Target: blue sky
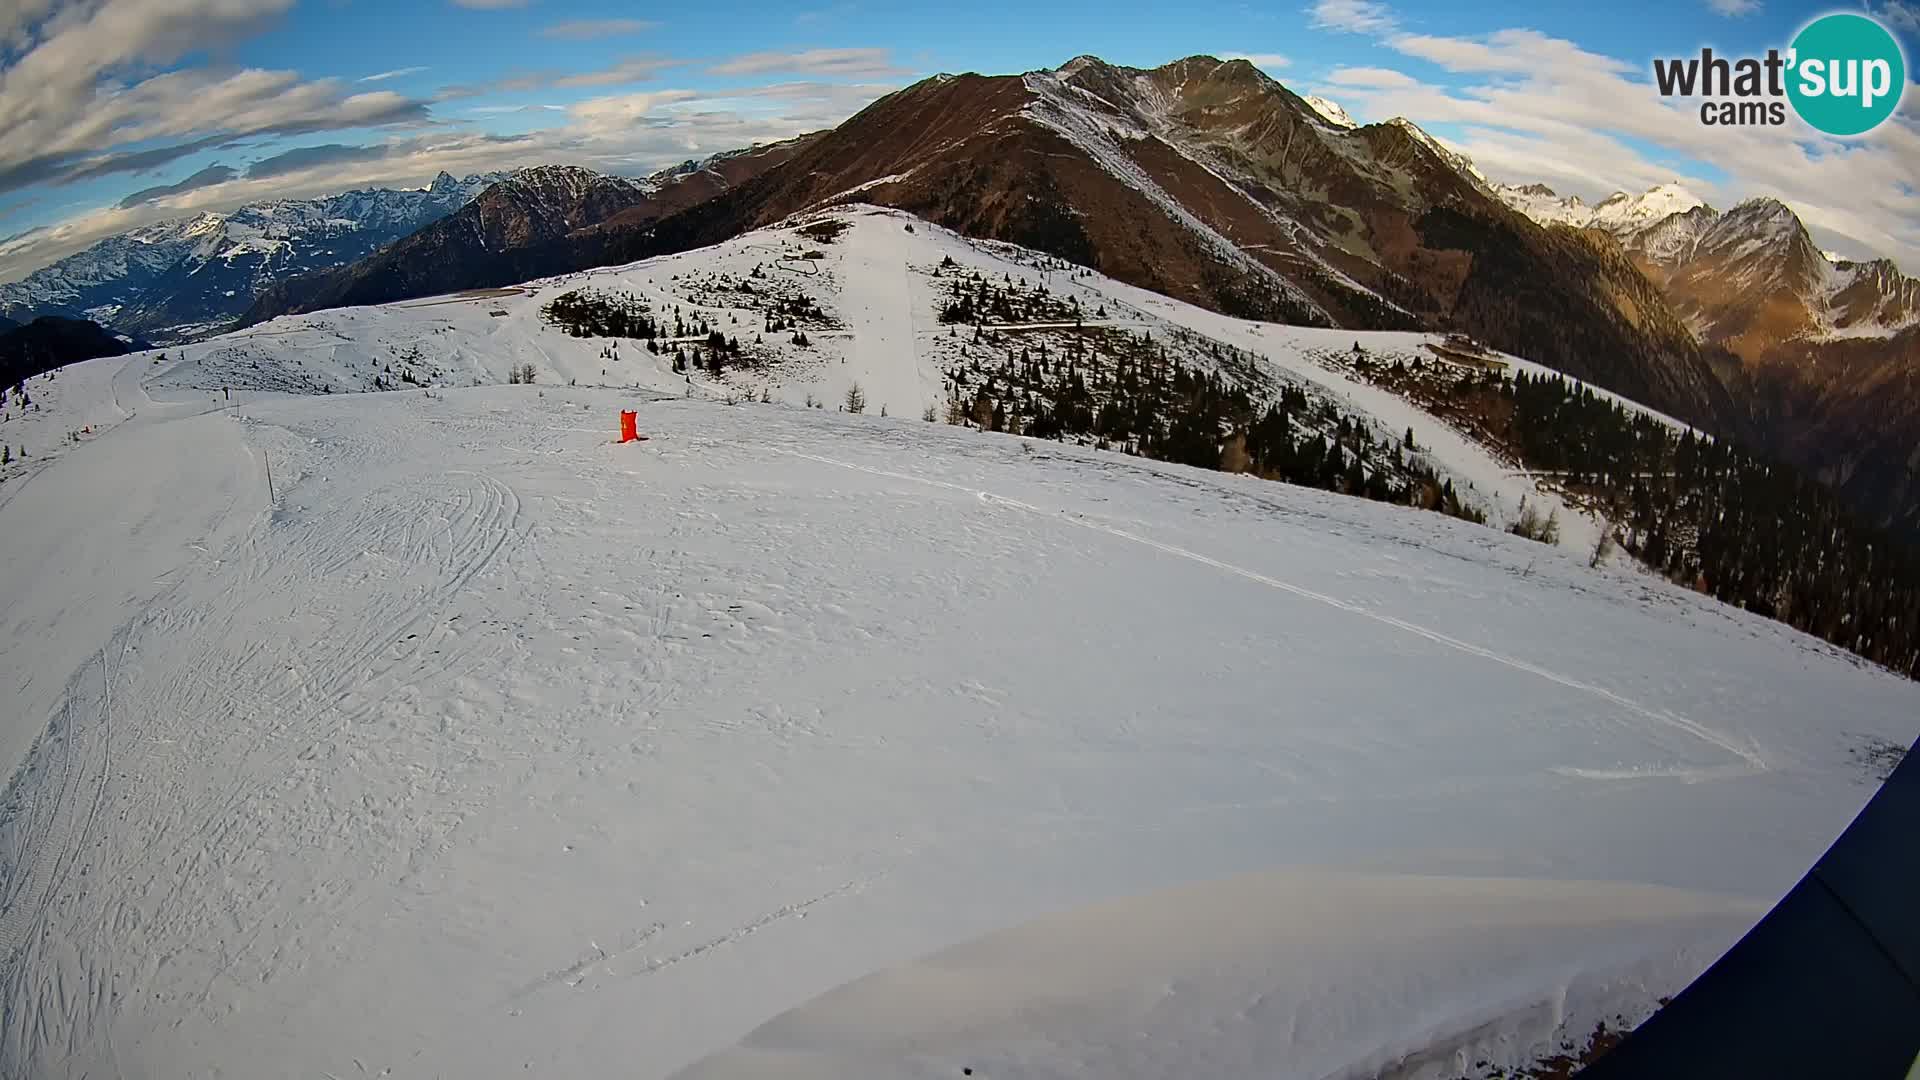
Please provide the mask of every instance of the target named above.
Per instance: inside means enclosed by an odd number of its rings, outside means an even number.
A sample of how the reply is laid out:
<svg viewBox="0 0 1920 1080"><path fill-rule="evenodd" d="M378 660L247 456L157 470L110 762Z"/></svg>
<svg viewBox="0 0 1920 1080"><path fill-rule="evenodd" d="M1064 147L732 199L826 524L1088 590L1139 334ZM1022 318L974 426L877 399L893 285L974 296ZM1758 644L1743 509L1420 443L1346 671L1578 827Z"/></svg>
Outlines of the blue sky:
<svg viewBox="0 0 1920 1080"><path fill-rule="evenodd" d="M1055 66L1082 52L1142 67L1197 53L1247 55L1292 89L1336 99L1363 122L1404 114L1470 155L1496 180L1540 180L1589 198L1678 177L1720 206L1756 193L1780 196L1801 209L1821 240L1854 254L1886 253L1920 265L1920 216L1910 183L1920 164L1915 94L1898 122L1850 145L1776 130L1710 131L1679 109L1663 109L1645 86L1650 59L1714 49L1739 55L1784 45L1810 17L1833 7L1733 0L1565 5L1490 0L1445 5L1343 0L1284 3L835 3L804 11L787 4L716 2L662 6L541 0L15 0L0 8L0 279L13 277L115 230L268 196L303 197L363 185L422 185L441 167L458 174L561 160L637 175L686 158L834 124L880 94L937 71L1016 72ZM1876 10L1919 57L1920 6L1895 2Z"/></svg>

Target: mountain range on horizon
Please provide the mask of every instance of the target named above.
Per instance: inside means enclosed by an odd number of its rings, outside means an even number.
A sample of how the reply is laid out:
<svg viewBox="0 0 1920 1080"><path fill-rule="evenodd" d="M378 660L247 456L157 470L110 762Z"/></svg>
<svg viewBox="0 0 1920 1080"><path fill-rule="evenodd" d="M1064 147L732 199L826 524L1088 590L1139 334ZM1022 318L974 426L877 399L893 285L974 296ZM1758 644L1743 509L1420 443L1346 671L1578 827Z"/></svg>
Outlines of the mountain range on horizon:
<svg viewBox="0 0 1920 1080"><path fill-rule="evenodd" d="M519 170L486 188L464 206L362 260L313 275L286 278L262 290L244 317L248 323L282 312L337 307L511 283L563 269L578 269L564 256L554 259L571 237L592 232L636 228L693 206L782 163L816 136L803 137L731 151L674 166L637 181L570 166L538 166Z"/></svg>
<svg viewBox="0 0 1920 1080"><path fill-rule="evenodd" d="M1359 125L1334 101L1299 96L1249 63L1198 56L1143 70L1081 56L1058 68L1005 76L936 75L882 98L834 129L684 164L639 181L550 165L432 185L411 229L359 226L296 236L253 225L247 209L225 216L217 243L189 235L208 216L173 226L166 243L118 236L0 290L0 315L21 319L39 294L124 332L206 334L221 318L257 322L277 315L494 286L712 244L811 208L857 200L904 210L967 235L1026 245L1162 294L1249 319L1357 329L1458 329L1711 430L1747 440L1821 477L1882 525L1919 529L1912 433L1920 418L1920 284L1886 260L1839 262L1821 252L1788 206L1759 198L1720 212L1675 183L1588 204L1538 184L1502 185L1408 120ZM227 288L178 290L217 265ZM391 223L406 215L365 199Z"/></svg>
<svg viewBox="0 0 1920 1080"><path fill-rule="evenodd" d="M1890 336L1920 322L1920 281L1904 275L1892 259L1851 260L1817 248L1799 217L1788 205L1769 197L1748 198L1722 213L1676 181L1657 185L1636 196L1620 191L1589 207L1576 196L1561 197L1544 184L1494 187L1505 202L1541 224L1601 230L1615 237L1655 283L1663 286L1704 340L1734 340L1737 348L1762 346L1793 338L1818 340L1872 336ZM1716 303L1710 295L1716 282L1739 287L1784 288L1796 296L1798 311L1785 323L1756 327L1749 318L1733 321L1725 303Z"/></svg>
<svg viewBox="0 0 1920 1080"><path fill-rule="evenodd" d="M89 319L121 333L167 342L200 337L226 329L269 283L352 262L458 209L503 176L486 173L457 179L443 172L422 189L358 189L323 198L249 203L226 213L205 212L158 222L105 239L0 288L0 314L20 322L42 314Z"/></svg>
<svg viewBox="0 0 1920 1080"><path fill-rule="evenodd" d="M603 221L642 204L656 208L642 218L685 208L781 157L783 143L749 147L682 162L639 179L604 175L573 165L539 165L457 178L443 171L424 187L357 189L322 198L250 202L227 212L204 212L164 220L114 235L0 287L0 316L18 324L43 315L92 320L114 331L164 344L207 337L230 329L263 296L284 282L355 264L401 241L415 239L398 257L437 240L417 235L491 195L461 226L478 248L497 252L527 247L539 239Z"/></svg>

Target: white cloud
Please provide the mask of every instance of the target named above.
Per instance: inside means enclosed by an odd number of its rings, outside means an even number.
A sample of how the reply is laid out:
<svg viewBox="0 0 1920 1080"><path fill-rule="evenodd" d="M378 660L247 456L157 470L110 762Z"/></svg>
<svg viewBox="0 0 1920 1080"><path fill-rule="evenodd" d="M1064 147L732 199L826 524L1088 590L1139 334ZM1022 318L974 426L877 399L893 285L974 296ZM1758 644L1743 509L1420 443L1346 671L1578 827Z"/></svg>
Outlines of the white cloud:
<svg viewBox="0 0 1920 1080"><path fill-rule="evenodd" d="M19 48L30 39L28 31L52 10L54 0L7 0L0 4L0 46Z"/></svg>
<svg viewBox="0 0 1920 1080"><path fill-rule="evenodd" d="M0 75L0 192L33 185L152 168L201 149L244 137L425 121L425 105L389 92L350 94L338 80L305 81L293 72L191 68L147 74L189 52L218 47L264 29L288 7L292 0L106 0L36 21L17 14L0 18L22 44Z"/></svg>
<svg viewBox="0 0 1920 1080"><path fill-rule="evenodd" d="M1533 30L1501 30L1481 40L1458 37L1400 34L1389 39L1390 46L1399 52L1427 60L1455 73L1536 73L1560 63L1573 63L1592 70L1623 74L1628 68L1624 63L1583 50L1571 42L1553 38ZM1554 79L1553 73L1545 73L1545 78Z"/></svg>
<svg viewBox="0 0 1920 1080"><path fill-rule="evenodd" d="M431 69L424 66L413 66L378 73L362 77L358 82L379 82L425 72Z"/></svg>
<svg viewBox="0 0 1920 1080"><path fill-rule="evenodd" d="M213 164L175 183L155 186L134 192L124 197L118 204L119 208L126 209L143 203L152 202L202 187L210 186L227 181L238 175L237 170L221 164Z"/></svg>
<svg viewBox="0 0 1920 1080"><path fill-rule="evenodd" d="M1291 59L1285 55L1273 53L1256 53L1227 52L1218 54L1221 60L1244 60L1262 69L1278 69L1286 67L1292 63Z"/></svg>
<svg viewBox="0 0 1920 1080"><path fill-rule="evenodd" d="M1731 17L1739 17L1757 13L1762 7L1760 0L1707 0L1708 6L1715 12L1721 15Z"/></svg>
<svg viewBox="0 0 1920 1080"><path fill-rule="evenodd" d="M853 3L841 3L828 8L804 11L794 15L793 20L796 25L815 25L831 20L844 18L853 14L856 9Z"/></svg>
<svg viewBox="0 0 1920 1080"><path fill-rule="evenodd" d="M1869 12L1894 28L1920 34L1920 3L1916 3L1911 0L1887 0L1877 6L1869 1L1866 6Z"/></svg>
<svg viewBox="0 0 1920 1080"><path fill-rule="evenodd" d="M746 89L703 92L679 89L600 97L567 106L561 124L516 136L496 136L455 129L406 135L365 146L328 145L299 148L255 163L245 173L220 183L214 174L201 175L199 184L128 207L108 206L0 242L0 281L11 280L110 235L156 221L268 198L306 198L363 186L419 187L441 170L461 175L546 163L577 164L607 172L641 176L683 160L832 127L894 86L890 85L795 82ZM751 110L737 107L743 96L756 99Z"/></svg>
<svg viewBox="0 0 1920 1080"><path fill-rule="evenodd" d="M1398 20L1387 5L1369 0L1319 0L1308 11L1313 27L1355 33L1381 33L1397 28Z"/></svg>
<svg viewBox="0 0 1920 1080"><path fill-rule="evenodd" d="M848 78L895 78L909 73L892 62L889 50L882 48L839 48L835 49L814 49L795 52L766 51L742 55L714 64L707 69L709 74L731 76L779 73Z"/></svg>
<svg viewBox="0 0 1920 1080"><path fill-rule="evenodd" d="M607 68L594 71L558 77L552 80L551 85L560 88L577 88L607 86L653 81L667 70L680 66L682 62L663 57L651 56L628 57Z"/></svg>
<svg viewBox="0 0 1920 1080"><path fill-rule="evenodd" d="M667 72L687 65L687 61L664 56L641 55L626 57L608 67L586 71L570 72L551 70L517 72L480 84L444 86L435 94L438 102L495 93L519 93L552 88L593 88L655 81Z"/></svg>
<svg viewBox="0 0 1920 1080"><path fill-rule="evenodd" d="M716 96L706 99L706 108L723 107L756 111L765 108L767 102L780 102L788 109L816 116L843 119L859 111L898 86L885 83L849 83L810 81L793 81L744 88L713 91ZM817 127L828 127L834 124L822 124Z"/></svg>
<svg viewBox="0 0 1920 1080"><path fill-rule="evenodd" d="M701 94L690 90L662 90L662 91L595 98L573 104L566 109L574 130L588 138L599 139L620 135L659 111L663 107L698 99Z"/></svg>
<svg viewBox="0 0 1920 1080"><path fill-rule="evenodd" d="M1328 80L1343 87L1398 88L1418 85L1418 81L1406 74L1397 70L1374 67L1345 67L1335 69L1327 75Z"/></svg>
<svg viewBox="0 0 1920 1080"><path fill-rule="evenodd" d="M594 20L570 20L551 25L541 30L541 35L552 39L588 41L617 36L627 36L656 28L659 24L651 21L625 18Z"/></svg>

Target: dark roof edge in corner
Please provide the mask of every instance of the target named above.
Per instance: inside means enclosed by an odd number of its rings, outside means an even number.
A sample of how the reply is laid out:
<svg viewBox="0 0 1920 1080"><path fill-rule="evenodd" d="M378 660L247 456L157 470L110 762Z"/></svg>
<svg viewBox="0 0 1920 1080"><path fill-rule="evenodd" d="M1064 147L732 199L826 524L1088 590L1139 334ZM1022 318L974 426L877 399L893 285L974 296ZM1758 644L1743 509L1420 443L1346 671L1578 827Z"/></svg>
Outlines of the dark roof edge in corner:
<svg viewBox="0 0 1920 1080"><path fill-rule="evenodd" d="M1793 1077L1845 1077L1851 1080L1899 1080L1920 1075L1920 751L1918 742L1856 819L1800 882L1730 951L1611 1052L1578 1074L1581 1080L1631 1080Z"/></svg>

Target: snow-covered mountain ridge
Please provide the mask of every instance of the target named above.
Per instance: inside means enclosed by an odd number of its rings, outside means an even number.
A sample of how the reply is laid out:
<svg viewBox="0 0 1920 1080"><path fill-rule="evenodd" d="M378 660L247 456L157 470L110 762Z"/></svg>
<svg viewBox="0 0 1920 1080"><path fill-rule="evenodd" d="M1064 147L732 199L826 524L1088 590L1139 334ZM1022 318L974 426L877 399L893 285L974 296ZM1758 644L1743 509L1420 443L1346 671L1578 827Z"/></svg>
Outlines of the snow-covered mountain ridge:
<svg viewBox="0 0 1920 1080"><path fill-rule="evenodd" d="M457 209L506 174L475 175L459 180L443 172L425 189L360 189L318 199L265 201L247 204L229 213L206 213L155 223L107 239L0 288L0 314L19 320L44 313L88 318L119 331L164 340L194 336L224 325L245 310L262 287L287 277L350 262Z"/></svg>
<svg viewBox="0 0 1920 1080"><path fill-rule="evenodd" d="M1562 197L1547 185L1536 183L1521 185L1493 184L1493 191L1508 205L1542 224L1564 224L1607 231L1625 240L1669 218L1706 205L1702 199L1676 181L1657 185L1637 195L1618 190L1597 204L1589 205L1576 195Z"/></svg>

